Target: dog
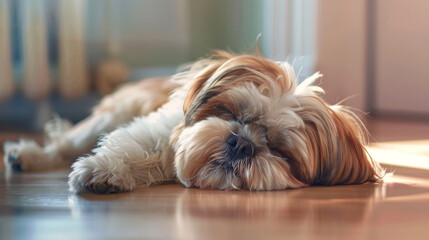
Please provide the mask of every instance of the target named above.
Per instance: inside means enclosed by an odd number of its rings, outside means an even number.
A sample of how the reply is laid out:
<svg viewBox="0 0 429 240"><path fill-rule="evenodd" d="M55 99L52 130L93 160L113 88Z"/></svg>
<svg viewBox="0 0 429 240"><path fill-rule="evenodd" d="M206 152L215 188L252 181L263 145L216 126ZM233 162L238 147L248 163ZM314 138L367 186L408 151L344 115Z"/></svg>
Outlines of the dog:
<svg viewBox="0 0 429 240"><path fill-rule="evenodd" d="M42 148L33 141L21 140L16 143L5 143L4 163L9 171L27 171L53 168L71 159L79 158L73 163L68 182L70 191L76 193L114 193L130 191L140 186L148 186L172 180L180 181L184 186L205 189L236 190L279 190L317 185L357 184L381 181L385 171L368 153L365 148L367 132L358 116L344 106L327 104L321 97L323 90L313 84L321 75L317 72L298 85L293 68L287 62L275 62L265 58L259 53L241 55L216 50L210 57L198 61L171 77L154 78L128 84L103 99L90 116L73 127L65 121L56 117L45 125L47 141ZM91 154L85 155L101 137Z"/></svg>

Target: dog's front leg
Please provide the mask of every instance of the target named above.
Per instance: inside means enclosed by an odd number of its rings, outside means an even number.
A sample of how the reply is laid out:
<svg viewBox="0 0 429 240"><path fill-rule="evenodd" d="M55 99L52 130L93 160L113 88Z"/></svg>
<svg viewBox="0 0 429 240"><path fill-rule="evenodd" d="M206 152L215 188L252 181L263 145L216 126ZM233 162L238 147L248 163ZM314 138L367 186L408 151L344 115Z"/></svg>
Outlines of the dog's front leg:
<svg viewBox="0 0 429 240"><path fill-rule="evenodd" d="M136 186L155 184L174 177L173 165L174 157L173 153L169 146L169 138L172 130L183 118L182 101L177 99L173 99L160 108L157 112L154 112L145 117L138 118L127 126L119 128L108 135L101 140L97 148L93 150L93 155L82 157L72 165L73 170L69 176L69 190L76 193L90 192L97 193L113 193L133 190Z"/></svg>
<svg viewBox="0 0 429 240"><path fill-rule="evenodd" d="M97 139L102 133L111 131L115 126L127 122L115 116L121 114L107 111L92 113L93 114L79 123L72 127L70 123L57 117L45 124L46 145L41 146L33 140L20 139L18 142L6 142L4 145L4 161L7 171L30 171L49 170L61 166L70 165L74 159L83 154L90 151L97 141ZM127 120L131 121L133 116L131 114Z"/></svg>

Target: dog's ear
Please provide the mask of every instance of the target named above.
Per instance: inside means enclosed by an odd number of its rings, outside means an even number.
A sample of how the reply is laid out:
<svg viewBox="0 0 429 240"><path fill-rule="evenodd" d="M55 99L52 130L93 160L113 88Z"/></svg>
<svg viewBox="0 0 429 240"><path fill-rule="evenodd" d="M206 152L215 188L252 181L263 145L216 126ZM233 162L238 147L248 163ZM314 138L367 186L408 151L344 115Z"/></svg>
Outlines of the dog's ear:
<svg viewBox="0 0 429 240"><path fill-rule="evenodd" d="M295 112L301 117L304 123L303 134L307 145L308 157L313 165L313 175L308 183L314 185L358 184L371 181L373 182L382 179L384 171L378 163L372 159L365 148L366 142L366 130L364 126L357 116L352 112L344 107L338 106L329 106L323 100L317 96L303 96L297 98L301 107Z"/></svg>
<svg viewBox="0 0 429 240"><path fill-rule="evenodd" d="M211 78L218 68L228 60L234 56L228 52L220 51L214 51L214 53L210 58L204 59L198 61L192 65L189 71L191 76L193 76L192 84L185 99L183 109L185 113L188 111L192 104L195 100L198 94L202 89L205 83Z"/></svg>

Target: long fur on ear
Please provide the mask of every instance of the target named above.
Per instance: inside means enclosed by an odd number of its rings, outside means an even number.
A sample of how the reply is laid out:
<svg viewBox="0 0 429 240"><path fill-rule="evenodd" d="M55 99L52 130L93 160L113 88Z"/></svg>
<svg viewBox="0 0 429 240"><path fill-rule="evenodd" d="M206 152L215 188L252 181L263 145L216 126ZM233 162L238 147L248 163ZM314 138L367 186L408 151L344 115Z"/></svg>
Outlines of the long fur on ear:
<svg viewBox="0 0 429 240"><path fill-rule="evenodd" d="M305 125L301 133L307 146L307 156L314 165L307 168L313 170L312 177L306 179L308 184L315 185L356 184L381 180L385 174L384 169L380 166L378 162L374 161L365 149L367 132L366 129L358 117L353 112L342 106L335 105L330 106L315 94L308 96L297 96L299 107L296 112L302 119Z"/></svg>
<svg viewBox="0 0 429 240"><path fill-rule="evenodd" d="M374 161L368 153L365 147L367 144L367 130L361 121L353 112L342 106L337 106L335 105L330 107L332 111L331 115L336 127L338 135L337 140L339 147L336 161L332 162L335 172L332 173L329 178L322 180L323 184L327 183L328 185L339 184L350 184L363 183L368 181L373 182L380 180L384 177L385 173L384 169L380 166L378 162Z"/></svg>

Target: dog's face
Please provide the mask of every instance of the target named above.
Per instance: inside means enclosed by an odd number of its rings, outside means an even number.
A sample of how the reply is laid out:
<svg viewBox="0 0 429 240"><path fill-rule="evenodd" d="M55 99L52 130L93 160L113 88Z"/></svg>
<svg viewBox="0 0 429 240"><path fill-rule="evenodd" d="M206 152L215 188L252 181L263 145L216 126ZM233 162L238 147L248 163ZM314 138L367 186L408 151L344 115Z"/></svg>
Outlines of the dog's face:
<svg viewBox="0 0 429 240"><path fill-rule="evenodd" d="M279 64L258 56L243 55L237 56L220 52L215 58L199 63L195 75L184 105L185 117L182 123L173 131L171 141L175 154L175 164L177 177L184 185L203 188L228 189L271 190L302 187L309 185L328 185L360 183L377 180L382 173L380 166L368 156L364 147L364 137L360 122L354 114L340 107L327 105L317 94L321 89L316 87L306 86L318 77L317 73L297 87L293 69L286 63Z"/></svg>

